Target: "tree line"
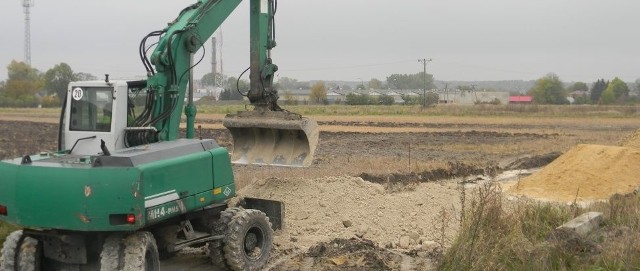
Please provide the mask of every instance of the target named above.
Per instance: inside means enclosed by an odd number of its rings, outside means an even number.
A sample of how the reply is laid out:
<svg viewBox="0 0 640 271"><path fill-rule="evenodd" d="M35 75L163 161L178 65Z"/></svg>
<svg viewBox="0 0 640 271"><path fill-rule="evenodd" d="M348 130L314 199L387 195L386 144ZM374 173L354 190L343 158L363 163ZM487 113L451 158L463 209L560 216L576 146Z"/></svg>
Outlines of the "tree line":
<svg viewBox="0 0 640 271"><path fill-rule="evenodd" d="M427 90L436 88L434 82L433 75L420 72L415 74L392 74L386 77L386 82L373 78L366 82L362 82L354 86L347 84L341 84L333 82L316 81L312 82L305 82L292 78L286 77L282 77L273 85L289 103L308 102L319 104L327 103L327 90L341 91L364 90L372 89L376 90L383 89L412 89L416 90L425 89L425 85ZM249 88L249 83L245 80L231 77L225 80L225 86L219 96L219 100L243 100L241 93L246 93ZM393 104L393 97L386 95L379 97L370 97L370 95L359 95L351 94L344 102L350 104ZM220 82L225 79L219 74L206 73L201 79L202 86L214 86L215 82ZM290 91L298 89L310 89L310 95L309 101L293 101L293 97ZM407 96L405 100L416 104L420 103L425 99Z"/></svg>
<svg viewBox="0 0 640 271"><path fill-rule="evenodd" d="M632 104L640 102L639 93L640 95L640 77L635 83L635 95L631 95L632 88L620 78L616 77L610 81L603 79L599 79L590 86L583 82L576 82L565 88L563 83L556 74L551 73L537 80L535 85L526 93L532 96L535 102L539 104L567 104L570 102L568 98L574 99L573 104L599 104L603 105L620 104Z"/></svg>
<svg viewBox="0 0 640 271"><path fill-rule="evenodd" d="M65 63L58 64L45 72L40 71L23 62L13 60L7 67L8 76L6 81L0 82L0 107L36 107L41 104L44 107L56 107L60 105L65 95L69 82L75 81L94 80L98 78L88 73L74 73L70 66Z"/></svg>

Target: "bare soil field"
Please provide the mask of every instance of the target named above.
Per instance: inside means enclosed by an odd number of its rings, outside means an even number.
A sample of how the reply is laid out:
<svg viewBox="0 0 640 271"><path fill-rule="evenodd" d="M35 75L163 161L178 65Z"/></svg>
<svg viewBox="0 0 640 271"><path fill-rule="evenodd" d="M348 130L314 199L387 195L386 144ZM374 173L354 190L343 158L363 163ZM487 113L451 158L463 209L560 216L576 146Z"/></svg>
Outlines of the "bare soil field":
<svg viewBox="0 0 640 271"><path fill-rule="evenodd" d="M433 259L451 244L459 225L461 183L468 175L494 175L505 170L543 166L577 144L614 145L640 127L640 118L558 118L550 119L507 117L408 117L368 116L340 117L320 116L315 118L321 126L320 140L314 163L310 168L279 168L260 166L235 166L234 170L240 190L240 196L256 196L284 201L286 206L285 229L275 235L273 256L268 265L269 270L426 270L434 268ZM52 115L7 114L0 116L0 160L56 148L57 126ZM162 264L165 270L211 270L203 250L189 250ZM203 127L199 133L204 138L215 138L221 146L231 147L230 133L221 127L222 115L198 115L198 124Z"/></svg>

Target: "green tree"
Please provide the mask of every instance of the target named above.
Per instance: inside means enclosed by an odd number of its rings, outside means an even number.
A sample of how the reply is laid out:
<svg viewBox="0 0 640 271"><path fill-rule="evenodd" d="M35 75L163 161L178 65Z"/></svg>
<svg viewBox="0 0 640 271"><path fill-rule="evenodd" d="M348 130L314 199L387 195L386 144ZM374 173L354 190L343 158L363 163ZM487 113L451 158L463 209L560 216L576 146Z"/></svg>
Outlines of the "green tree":
<svg viewBox="0 0 640 271"><path fill-rule="evenodd" d="M37 105L36 93L43 88L43 82L39 72L24 62L18 62L14 60L7 66L8 74L8 78L1 90L0 95L0 106L19 107L33 107Z"/></svg>
<svg viewBox="0 0 640 271"><path fill-rule="evenodd" d="M215 86L215 79L216 79L213 73L206 73L205 76L204 74L200 80L200 84L204 86Z"/></svg>
<svg viewBox="0 0 640 271"><path fill-rule="evenodd" d="M638 78L637 80L636 78L635 85L635 91L637 95L640 95L640 78Z"/></svg>
<svg viewBox="0 0 640 271"><path fill-rule="evenodd" d="M367 94L362 94L348 93L346 97L345 103L349 105L369 105L373 103L376 100L369 95Z"/></svg>
<svg viewBox="0 0 640 271"><path fill-rule="evenodd" d="M615 94L612 88L607 88L602 94L598 103L606 105L613 104L616 100Z"/></svg>
<svg viewBox="0 0 640 271"><path fill-rule="evenodd" d="M623 81L617 77L610 82L605 90L602 95L600 102L602 104L625 103L624 102L628 97L629 92L629 88L627 84Z"/></svg>
<svg viewBox="0 0 640 271"><path fill-rule="evenodd" d="M425 103L424 103L427 107L431 106L435 106L439 101L439 96L437 93L431 92L427 92L426 95Z"/></svg>
<svg viewBox="0 0 640 271"><path fill-rule="evenodd" d="M233 77L229 77L226 82L225 86L228 88L237 92L238 90L242 93L245 94L249 91L250 87L250 83L246 80L242 79L238 80L237 78Z"/></svg>
<svg viewBox="0 0 640 271"><path fill-rule="evenodd" d="M219 100L223 101L238 100L242 100L243 98L242 94L239 93L234 87L234 89L227 87L229 88L225 88L220 94Z"/></svg>
<svg viewBox="0 0 640 271"><path fill-rule="evenodd" d="M216 82L222 82L223 78L222 74L216 73L216 75L214 78L213 73L206 73L206 74L202 76L200 83L204 86L210 86L212 87L216 85Z"/></svg>
<svg viewBox="0 0 640 271"><path fill-rule="evenodd" d="M280 77L277 82L280 88L283 89L296 89L305 88L305 90L308 86L304 83L299 82L297 79L286 77Z"/></svg>
<svg viewBox="0 0 640 271"><path fill-rule="evenodd" d="M563 86L563 84L557 75L551 73L537 80L535 85L528 92L529 95L533 96L535 102L541 104L564 104L568 103L567 98L566 91Z"/></svg>
<svg viewBox="0 0 640 271"><path fill-rule="evenodd" d="M47 71L44 75L44 81L45 87L47 94L55 94L59 97L64 97L68 87L69 83L76 80L76 78L73 71L69 65L65 63L61 63L56 65L52 68Z"/></svg>
<svg viewBox="0 0 640 271"><path fill-rule="evenodd" d="M97 77L89 73L80 72L74 74L74 80L79 81L84 81L97 80Z"/></svg>
<svg viewBox="0 0 640 271"><path fill-rule="evenodd" d="M590 102L590 98L586 96L586 92L590 91L589 90L588 86L586 83L582 82L576 82L572 84L567 88L567 92L569 92L574 99L574 104L586 104ZM571 94L571 93L577 91L584 91L583 93Z"/></svg>
<svg viewBox="0 0 640 271"><path fill-rule="evenodd" d="M387 84L394 87L396 89L425 89L425 79L423 71L415 74L393 74L387 77ZM426 90L437 88L433 82L433 75L427 73L426 78L427 83Z"/></svg>
<svg viewBox="0 0 640 271"><path fill-rule="evenodd" d="M7 66L8 72L8 80L19 80L32 81L36 81L40 79L40 74L38 70L33 68L29 65L23 62L18 62L14 60Z"/></svg>
<svg viewBox="0 0 640 271"><path fill-rule="evenodd" d="M568 89L569 92L578 91L588 91L589 89L586 83L582 82L575 82L575 83L569 86Z"/></svg>
<svg viewBox="0 0 640 271"><path fill-rule="evenodd" d="M383 105L392 105L395 103L395 99L392 96L384 94L379 97L379 103Z"/></svg>
<svg viewBox="0 0 640 271"><path fill-rule="evenodd" d="M235 77L231 77L227 79L226 86L220 94L219 100L243 100L244 96L248 92L250 88L250 83L245 80L239 80Z"/></svg>
<svg viewBox="0 0 640 271"><path fill-rule="evenodd" d="M310 101L311 101L317 104L321 104L326 102L327 98L327 89L324 82L322 81L318 81L311 87L310 98L309 96Z"/></svg>
<svg viewBox="0 0 640 271"><path fill-rule="evenodd" d="M381 81L377 79L373 78L368 83L369 90L370 89L383 89L383 85L382 81Z"/></svg>
<svg viewBox="0 0 640 271"><path fill-rule="evenodd" d="M609 83L604 81L606 80L602 79L598 79L593 85L591 89L591 93L590 95L591 101L594 105L600 102L600 99L602 94L607 87Z"/></svg>
<svg viewBox="0 0 640 271"><path fill-rule="evenodd" d="M421 96L412 95L408 95L404 94L406 95L401 95L401 97L403 100L405 105L414 105L421 104Z"/></svg>

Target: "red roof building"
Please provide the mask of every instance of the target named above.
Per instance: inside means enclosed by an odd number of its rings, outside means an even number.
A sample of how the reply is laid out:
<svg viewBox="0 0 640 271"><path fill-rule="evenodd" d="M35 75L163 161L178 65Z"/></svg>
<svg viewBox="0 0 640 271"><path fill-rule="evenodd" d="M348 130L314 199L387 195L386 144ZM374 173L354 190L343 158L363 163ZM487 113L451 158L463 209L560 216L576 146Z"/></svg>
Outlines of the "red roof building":
<svg viewBox="0 0 640 271"><path fill-rule="evenodd" d="M512 104L528 104L533 103L533 97L531 96L510 96L509 99L509 103Z"/></svg>

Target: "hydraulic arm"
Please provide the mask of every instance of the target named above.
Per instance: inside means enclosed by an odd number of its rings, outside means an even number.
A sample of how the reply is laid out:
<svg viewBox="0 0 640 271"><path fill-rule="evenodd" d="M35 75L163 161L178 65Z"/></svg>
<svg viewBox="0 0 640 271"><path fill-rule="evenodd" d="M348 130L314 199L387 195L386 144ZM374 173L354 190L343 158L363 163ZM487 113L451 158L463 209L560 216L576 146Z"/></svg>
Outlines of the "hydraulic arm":
<svg viewBox="0 0 640 271"><path fill-rule="evenodd" d="M223 124L229 129L234 139L233 157L234 163L247 163L281 165L307 166L311 163L318 139L317 124L313 121L282 109L277 105L278 95L273 86L274 75L278 68L271 59L271 50L276 46L275 37L275 16L277 9L277 0L250 0L250 89L245 95L254 107L254 111L240 112L226 117ZM147 105L144 110L126 130L126 138L129 146L140 145L158 141L174 140L178 137L181 112L185 98L189 74L193 67L192 56L215 31L235 8L240 4L241 0L201 0L181 11L179 17L162 30L149 33L142 41L140 47L140 55L149 77L147 81ZM194 123L197 109L190 101L185 107L185 113L187 120L187 138L194 137ZM159 41L149 60L147 56L147 38L159 35Z"/></svg>

